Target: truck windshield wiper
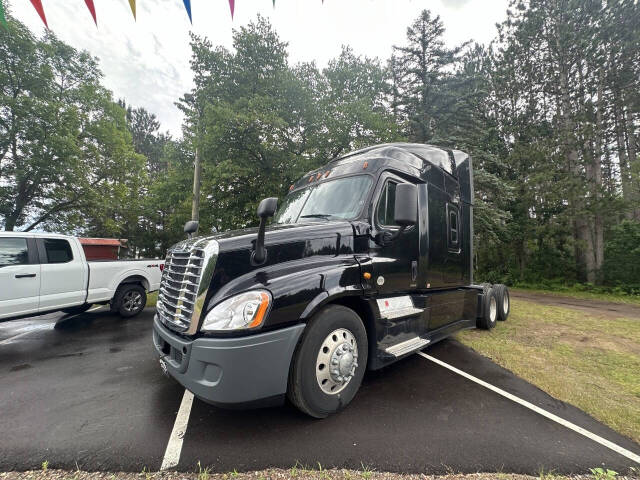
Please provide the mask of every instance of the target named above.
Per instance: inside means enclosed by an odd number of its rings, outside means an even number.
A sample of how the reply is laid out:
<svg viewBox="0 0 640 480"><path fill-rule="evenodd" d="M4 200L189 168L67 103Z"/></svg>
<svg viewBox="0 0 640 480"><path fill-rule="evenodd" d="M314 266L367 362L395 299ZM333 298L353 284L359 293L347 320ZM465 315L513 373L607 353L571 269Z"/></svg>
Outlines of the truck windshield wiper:
<svg viewBox="0 0 640 480"><path fill-rule="evenodd" d="M313 214L301 215L300 218L319 218L328 219L333 216L329 214L325 214L315 213Z"/></svg>

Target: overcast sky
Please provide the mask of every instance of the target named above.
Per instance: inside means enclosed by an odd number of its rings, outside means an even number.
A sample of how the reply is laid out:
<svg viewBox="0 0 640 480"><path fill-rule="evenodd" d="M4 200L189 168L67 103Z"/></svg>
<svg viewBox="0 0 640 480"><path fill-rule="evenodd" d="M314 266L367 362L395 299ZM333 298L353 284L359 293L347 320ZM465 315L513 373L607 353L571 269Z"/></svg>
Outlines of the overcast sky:
<svg viewBox="0 0 640 480"><path fill-rule="evenodd" d="M127 0L95 0L98 23L97 30L83 0L42 0L49 26L61 39L77 48L85 49L99 58L105 85L113 91L116 98L124 97L130 105L143 106L157 115L164 129L180 136L181 114L173 103L193 86L189 64L189 31L206 36L215 44L231 47L232 29L250 22L258 13L269 18L282 39L288 42L290 58L293 62L315 60L320 67L339 54L342 45L350 45L356 53L387 59L393 46L404 43L407 27L425 7L440 15L446 28L445 40L450 47L471 39L486 44L496 36L495 24L505 19L508 0L324 0L276 0L275 10L271 0L236 0L235 15L232 22L227 0L192 0L193 27L189 22L182 0L137 0L137 21L132 17ZM12 13L40 36L44 28L35 10L27 0L10 0Z"/></svg>

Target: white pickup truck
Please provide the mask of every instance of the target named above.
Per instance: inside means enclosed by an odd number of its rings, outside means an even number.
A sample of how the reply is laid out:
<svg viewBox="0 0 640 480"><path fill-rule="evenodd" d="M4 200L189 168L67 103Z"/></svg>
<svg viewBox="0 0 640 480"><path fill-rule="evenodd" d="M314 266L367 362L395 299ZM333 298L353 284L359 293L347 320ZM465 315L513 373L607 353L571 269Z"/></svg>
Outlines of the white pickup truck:
<svg viewBox="0 0 640 480"><path fill-rule="evenodd" d="M83 312L93 304L110 304L111 310L126 318L136 315L146 306L146 293L158 289L164 264L163 260L135 260L87 261L81 244L76 237L45 233L0 232L0 320L61 310L67 313Z"/></svg>

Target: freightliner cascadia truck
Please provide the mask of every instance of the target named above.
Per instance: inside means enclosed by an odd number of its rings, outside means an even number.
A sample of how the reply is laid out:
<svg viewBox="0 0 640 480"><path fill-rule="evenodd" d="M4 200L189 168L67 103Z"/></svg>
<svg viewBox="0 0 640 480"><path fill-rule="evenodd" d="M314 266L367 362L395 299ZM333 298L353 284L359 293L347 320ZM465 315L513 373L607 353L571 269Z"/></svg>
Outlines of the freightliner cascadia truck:
<svg viewBox="0 0 640 480"><path fill-rule="evenodd" d="M366 370L380 369L462 329L478 327L489 330L509 315L509 294L506 286L473 283L473 181L471 157L464 152L427 145L398 143L374 146L347 154L304 176L292 186L278 208L276 198L263 199L258 206L259 227L188 239L173 246L167 254L153 326L153 341L162 369L199 398L216 406L254 407L280 403L287 397L297 408L314 417L323 418L347 406L356 394ZM198 230L195 222L185 224L186 234Z"/></svg>

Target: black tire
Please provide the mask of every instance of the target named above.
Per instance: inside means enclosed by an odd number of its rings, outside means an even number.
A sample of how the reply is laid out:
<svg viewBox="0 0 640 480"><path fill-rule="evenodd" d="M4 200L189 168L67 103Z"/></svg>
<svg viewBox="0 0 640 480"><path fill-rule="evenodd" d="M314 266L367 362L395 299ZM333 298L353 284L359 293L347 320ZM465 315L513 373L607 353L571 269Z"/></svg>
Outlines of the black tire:
<svg viewBox="0 0 640 480"><path fill-rule="evenodd" d="M338 305L330 305L318 312L310 321L296 349L289 375L288 398L298 409L315 418L323 418L346 407L354 397L361 383L366 369L368 354L368 344L366 330L359 316L351 309ZM331 386L324 383L321 388L320 372L326 368L325 375L334 374L331 366L322 367L321 348L328 358L335 358L334 354L340 354L341 348L347 348L355 342L357 349L356 365L351 363L352 377L341 385L337 385L336 393L329 394L322 390L330 388L335 380L331 380ZM332 338L336 347L331 350L325 348ZM345 339L330 335L338 330Z"/></svg>
<svg viewBox="0 0 640 480"><path fill-rule="evenodd" d="M498 310L498 321L506 321L510 312L510 298L509 294L508 289L504 284L498 284L493 287L495 288Z"/></svg>
<svg viewBox="0 0 640 480"><path fill-rule="evenodd" d="M483 303L483 316L477 320L477 327L482 329L489 330L495 327L497 322L498 312L497 299L495 290L493 287L484 294Z"/></svg>
<svg viewBox="0 0 640 480"><path fill-rule="evenodd" d="M112 305L112 311L116 311L124 318L132 317L140 313L144 308L146 304L147 298L145 289L141 286L137 284L126 284L120 286L117 290Z"/></svg>
<svg viewBox="0 0 640 480"><path fill-rule="evenodd" d="M85 304L81 305L67 308L60 310L64 313L69 314L79 314L84 312L88 310L92 305L90 304Z"/></svg>

